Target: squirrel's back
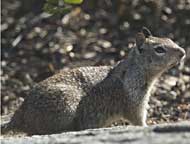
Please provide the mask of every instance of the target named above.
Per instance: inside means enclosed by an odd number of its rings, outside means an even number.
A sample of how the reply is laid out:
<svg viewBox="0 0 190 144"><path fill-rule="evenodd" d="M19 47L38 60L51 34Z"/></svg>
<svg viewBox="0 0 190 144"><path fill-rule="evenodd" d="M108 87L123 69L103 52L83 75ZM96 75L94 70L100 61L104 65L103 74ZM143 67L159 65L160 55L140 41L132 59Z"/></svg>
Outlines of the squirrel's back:
<svg viewBox="0 0 190 144"><path fill-rule="evenodd" d="M103 80L107 76L111 68L113 67L109 66L91 66L87 67L82 67L76 68L69 70L61 70L56 74L37 84L30 90L29 95L27 95L23 103L19 109L15 113L12 118L10 122L5 124L1 127L2 129L2 134L5 134L11 130L19 131L19 129L28 133L28 134L32 134L37 132L41 134L49 132L51 133L56 132L63 130L72 129L73 125L68 124L73 120L78 104L83 96L85 96L88 91L99 82Z"/></svg>

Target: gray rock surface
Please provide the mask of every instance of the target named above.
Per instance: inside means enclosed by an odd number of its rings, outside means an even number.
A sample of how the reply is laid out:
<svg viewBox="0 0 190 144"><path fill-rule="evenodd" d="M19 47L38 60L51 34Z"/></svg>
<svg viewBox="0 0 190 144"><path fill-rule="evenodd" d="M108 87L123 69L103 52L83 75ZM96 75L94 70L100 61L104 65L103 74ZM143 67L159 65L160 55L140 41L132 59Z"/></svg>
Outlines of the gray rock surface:
<svg viewBox="0 0 190 144"><path fill-rule="evenodd" d="M170 124L165 124L152 126L143 128L144 127L130 126L120 126L116 127L108 128L93 129L75 132L67 132L59 134L45 135L36 135L29 137L30 136L24 137L5 137L1 136L1 144L76 144L81 143L100 144L105 143L110 144L121 143L144 144L150 143L159 144L189 144L190 142L190 121L184 121L186 122L182 122Z"/></svg>

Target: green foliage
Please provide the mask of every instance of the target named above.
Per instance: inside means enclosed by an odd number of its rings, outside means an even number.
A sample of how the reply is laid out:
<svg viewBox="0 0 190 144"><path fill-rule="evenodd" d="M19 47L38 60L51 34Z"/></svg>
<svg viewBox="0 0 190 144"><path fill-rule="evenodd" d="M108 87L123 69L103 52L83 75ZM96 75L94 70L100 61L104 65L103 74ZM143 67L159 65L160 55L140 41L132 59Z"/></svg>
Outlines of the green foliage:
<svg viewBox="0 0 190 144"><path fill-rule="evenodd" d="M82 0L64 0L65 3L72 4L80 4L84 1Z"/></svg>
<svg viewBox="0 0 190 144"><path fill-rule="evenodd" d="M69 12L71 9L73 4L74 5L80 4L84 1L82 0L46 0L46 2L44 6L44 11L51 14L65 14Z"/></svg>

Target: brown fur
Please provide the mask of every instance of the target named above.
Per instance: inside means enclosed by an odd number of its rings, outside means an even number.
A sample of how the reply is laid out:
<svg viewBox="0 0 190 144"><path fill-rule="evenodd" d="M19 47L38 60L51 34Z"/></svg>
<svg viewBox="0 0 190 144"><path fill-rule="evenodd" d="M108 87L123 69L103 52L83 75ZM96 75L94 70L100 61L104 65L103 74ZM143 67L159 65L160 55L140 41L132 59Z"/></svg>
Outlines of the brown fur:
<svg viewBox="0 0 190 144"><path fill-rule="evenodd" d="M142 33L138 34L136 38L137 46L129 53L128 58L123 60L113 67L109 66L89 67L83 67L61 72L45 80L34 86L34 87L21 106L16 112L12 118L11 122L4 126L1 133L6 133L11 130L23 131L29 134L44 134L55 133L64 131L79 130L93 128L103 127L116 120L122 118L129 120L132 124L146 126L146 115L150 92L151 88L155 81L161 74L172 66L176 65L185 55L185 51L171 40L167 38L163 38L153 37L149 31L145 28L146 34ZM155 52L156 47L160 45L167 51L164 53L159 53Z"/></svg>

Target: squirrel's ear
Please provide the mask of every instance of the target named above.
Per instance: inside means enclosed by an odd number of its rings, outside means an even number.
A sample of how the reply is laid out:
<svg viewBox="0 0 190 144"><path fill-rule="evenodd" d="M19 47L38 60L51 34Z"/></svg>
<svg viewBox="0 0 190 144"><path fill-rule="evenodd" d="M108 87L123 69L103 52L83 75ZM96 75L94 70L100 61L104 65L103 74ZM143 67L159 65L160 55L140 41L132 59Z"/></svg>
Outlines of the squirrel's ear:
<svg viewBox="0 0 190 144"><path fill-rule="evenodd" d="M145 27L143 27L142 30L141 30L145 37L148 38L149 36L153 36L152 35L149 29Z"/></svg>
<svg viewBox="0 0 190 144"><path fill-rule="evenodd" d="M146 39L145 35L142 33L140 32L136 34L136 44L137 48L141 54L142 51L142 47L141 47L144 43Z"/></svg>

